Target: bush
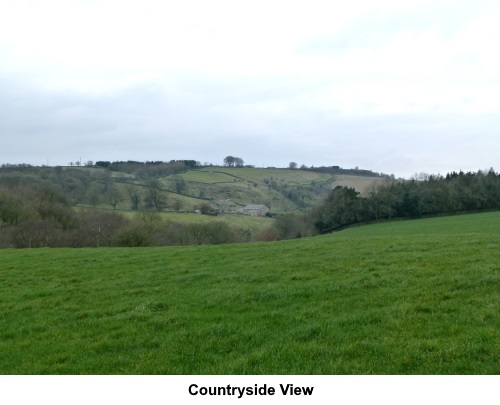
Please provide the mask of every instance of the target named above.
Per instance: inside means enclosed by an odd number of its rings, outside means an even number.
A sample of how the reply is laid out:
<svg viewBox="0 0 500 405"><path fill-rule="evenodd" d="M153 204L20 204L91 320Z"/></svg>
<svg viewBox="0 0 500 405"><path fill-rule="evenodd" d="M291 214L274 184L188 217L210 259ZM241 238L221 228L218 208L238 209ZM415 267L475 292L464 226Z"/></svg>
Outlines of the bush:
<svg viewBox="0 0 500 405"><path fill-rule="evenodd" d="M300 214L288 214L281 216L277 217L274 224L274 228L277 233L277 238L281 240L286 239L292 239L315 235L315 231L313 225L307 216Z"/></svg>
<svg viewBox="0 0 500 405"><path fill-rule="evenodd" d="M268 227L270 228L265 229L257 234L255 237L255 241L264 242L269 242L276 241L278 238L278 230L274 227Z"/></svg>
<svg viewBox="0 0 500 405"><path fill-rule="evenodd" d="M136 225L131 227L120 230L116 233L113 239L113 245L117 246L126 247L142 247L153 246L155 242L154 236L151 232L150 228L145 226Z"/></svg>
<svg viewBox="0 0 500 405"><path fill-rule="evenodd" d="M79 227L68 235L67 243L72 247L99 247L112 246L114 237L119 231L124 229L129 225L129 221L121 215L116 213L108 212L95 209L80 213L79 218Z"/></svg>
<svg viewBox="0 0 500 405"><path fill-rule="evenodd" d="M11 234L12 242L16 248L33 248L57 246L60 244L62 236L62 231L59 223L51 219L43 220L35 220L32 219L24 221L12 229Z"/></svg>
<svg viewBox="0 0 500 405"><path fill-rule="evenodd" d="M213 208L208 204L204 203L199 208L200 212L202 215L206 215L217 216L219 212L218 211L217 209Z"/></svg>

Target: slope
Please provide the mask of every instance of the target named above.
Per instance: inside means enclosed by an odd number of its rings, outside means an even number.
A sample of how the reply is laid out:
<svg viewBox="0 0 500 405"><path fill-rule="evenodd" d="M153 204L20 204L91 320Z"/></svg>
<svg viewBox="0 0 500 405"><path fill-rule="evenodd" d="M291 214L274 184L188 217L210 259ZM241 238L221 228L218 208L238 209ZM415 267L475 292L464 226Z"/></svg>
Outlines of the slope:
<svg viewBox="0 0 500 405"><path fill-rule="evenodd" d="M103 249L41 249L0 251L0 373L5 374L499 374L500 212L389 223L355 228L325 236L276 243L171 248Z"/></svg>

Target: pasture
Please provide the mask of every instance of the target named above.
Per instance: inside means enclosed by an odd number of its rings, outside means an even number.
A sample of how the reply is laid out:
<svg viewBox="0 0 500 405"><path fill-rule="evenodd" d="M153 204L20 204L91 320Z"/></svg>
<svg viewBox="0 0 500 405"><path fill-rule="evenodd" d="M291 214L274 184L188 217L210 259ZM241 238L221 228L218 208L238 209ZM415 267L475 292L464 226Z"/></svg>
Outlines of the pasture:
<svg viewBox="0 0 500 405"><path fill-rule="evenodd" d="M358 227L328 235L282 242L159 248L53 249L0 250L0 374L499 374L500 367L500 211L479 214L385 223Z"/></svg>
<svg viewBox="0 0 500 405"><path fill-rule="evenodd" d="M161 211L193 211L203 204L218 200L230 199L240 208L250 204L264 204L271 208L271 212L280 214L310 208L324 199L333 188L340 185L354 188L364 196L372 183L386 182L387 178L342 174L336 175L308 170L269 169L245 167L241 168L207 166L169 175L162 175L154 177L158 184L163 196L164 204ZM134 209L131 199L133 193L138 199L137 205L142 209L147 205L145 200L149 196L151 178L145 179L136 174L132 174L121 171L108 171L103 168L91 167L81 167L77 168L64 168L63 172L86 174L91 179L84 194L76 204L81 207L90 206L102 209L117 209L121 211L129 211ZM78 188L78 181L74 187ZM76 198L72 193L71 198Z"/></svg>

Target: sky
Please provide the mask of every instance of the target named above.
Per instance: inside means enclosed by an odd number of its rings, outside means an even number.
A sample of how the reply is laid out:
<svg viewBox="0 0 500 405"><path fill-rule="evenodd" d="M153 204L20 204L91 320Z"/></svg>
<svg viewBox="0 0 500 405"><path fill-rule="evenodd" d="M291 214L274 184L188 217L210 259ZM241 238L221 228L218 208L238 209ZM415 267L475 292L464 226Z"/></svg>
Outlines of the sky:
<svg viewBox="0 0 500 405"><path fill-rule="evenodd" d="M191 159L203 163L222 164L225 156L235 156L256 167L286 167L291 161L308 166L335 166L366 169L407 178L417 173L444 174L450 171L500 169L500 4L497 0L318 1L124 0L0 0L0 164L66 165L72 162L131 160L143 161Z"/></svg>

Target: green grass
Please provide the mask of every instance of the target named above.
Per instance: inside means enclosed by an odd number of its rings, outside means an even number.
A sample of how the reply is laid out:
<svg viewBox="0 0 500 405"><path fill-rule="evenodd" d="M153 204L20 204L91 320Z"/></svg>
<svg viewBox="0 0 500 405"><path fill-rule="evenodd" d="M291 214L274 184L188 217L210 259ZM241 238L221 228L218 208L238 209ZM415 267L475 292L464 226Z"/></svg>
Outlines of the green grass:
<svg viewBox="0 0 500 405"><path fill-rule="evenodd" d="M313 181L318 182L325 182L331 179L331 174L300 170L276 169L243 168L220 168L219 171L250 181L258 182L262 182L266 179L272 179L276 181L283 181L289 184L301 184L303 185L312 183Z"/></svg>
<svg viewBox="0 0 500 405"><path fill-rule="evenodd" d="M262 204L271 205L272 213L284 213L314 206L325 198L330 190L339 185L354 188L363 194L373 182L386 181L381 177L369 177L349 175L334 175L306 170L273 169L253 168L205 167L173 175L164 176L158 179L166 192L168 209L172 210L175 206L175 200L181 201L183 211L192 211L201 204L212 200L229 199L241 206L249 204ZM124 210L130 210L130 202L126 185L131 184L142 187L142 193L147 195L147 186L144 180L134 180L134 176L121 172L112 172L112 176L116 179L121 179L115 184L123 196L123 200L117 205L117 209ZM181 178L186 182L182 194L176 194L174 182L176 178ZM79 168L79 170L87 169L92 173L102 173L104 169L100 168ZM109 208L109 205L103 197L98 208ZM290 191L295 191L295 199L291 199L287 196ZM296 199L300 196L300 204Z"/></svg>
<svg viewBox="0 0 500 405"><path fill-rule="evenodd" d="M224 173L222 173L215 169L211 170L205 170L191 170L179 176L183 178L186 181L191 182L211 184L214 183L230 183L234 182L235 178L234 177Z"/></svg>
<svg viewBox="0 0 500 405"><path fill-rule="evenodd" d="M338 186L352 187L362 195L365 196L369 189L371 185L378 183L383 183L387 181L387 179L380 177L359 176L347 175L334 175L334 181L330 183L332 189Z"/></svg>
<svg viewBox="0 0 500 405"><path fill-rule="evenodd" d="M274 219L267 217L255 217L247 215L237 214L224 214L216 216L205 215L201 215L193 213L160 212L159 212L161 219L167 221L171 221L185 224L188 223L197 223L220 222L224 222L237 229L241 229L250 230L254 232L262 231L270 227L273 223ZM133 218L138 215L137 212L128 212L124 214L129 218Z"/></svg>
<svg viewBox="0 0 500 405"><path fill-rule="evenodd" d="M298 208L297 201L292 201L275 188L286 186L288 191L294 189L303 199L301 206L310 205L322 199L328 191L328 187L321 191L308 186L325 183L330 184L333 178L330 174L299 170L246 168L212 167L206 167L202 169L190 170L182 174L163 177L162 182L167 187L174 177L182 177L186 182L185 195L198 196L202 195L209 200L230 199L238 205L243 206L250 204L263 204L270 205L274 213L292 212ZM200 200L192 200L186 201L185 208L190 209L200 204ZM274 188L270 187L271 183ZM175 198L179 198L178 194Z"/></svg>
<svg viewBox="0 0 500 405"><path fill-rule="evenodd" d="M186 181L211 184L212 183L234 183L235 180L262 183L267 180L283 181L290 185L306 185L315 182L326 182L332 179L332 175L326 173L322 173L302 170L273 169L216 167L214 168L206 168L199 170L191 170L181 175ZM354 176L346 176L349 177L356 177Z"/></svg>
<svg viewBox="0 0 500 405"><path fill-rule="evenodd" d="M500 212L388 223L359 227L325 236L283 242L217 246L120 249L44 249L0 251L0 374L499 374L500 367Z"/></svg>

